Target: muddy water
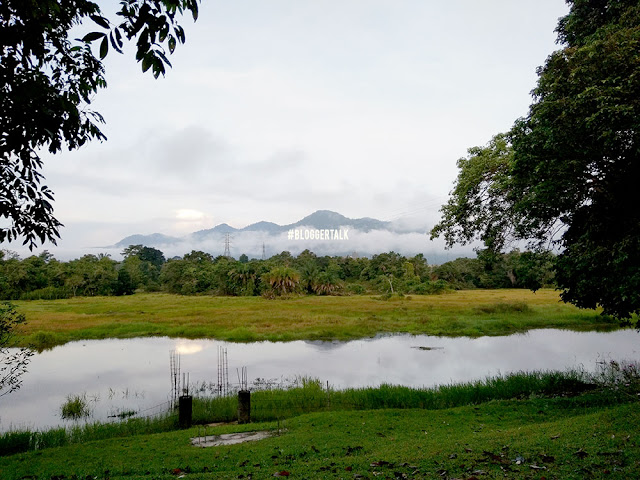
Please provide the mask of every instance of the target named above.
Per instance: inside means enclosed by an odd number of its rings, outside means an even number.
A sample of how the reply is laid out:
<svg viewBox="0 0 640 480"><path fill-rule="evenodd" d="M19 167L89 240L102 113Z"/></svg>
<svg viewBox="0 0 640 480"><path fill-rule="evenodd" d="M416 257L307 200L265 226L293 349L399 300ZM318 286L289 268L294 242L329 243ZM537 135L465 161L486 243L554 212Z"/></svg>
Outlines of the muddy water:
<svg viewBox="0 0 640 480"><path fill-rule="evenodd" d="M142 415L151 415L164 409L170 396L170 351L180 353L181 372L189 374L191 392L217 390L219 347L227 349L229 383L238 385L241 367L247 367L249 385L258 382L285 383L299 376L315 377L335 388L374 386L385 383L418 387L473 380L496 374L522 370L565 369L578 366L593 371L597 361L611 359L640 360L640 335L635 329L605 333L568 331L544 329L518 335L500 337L456 338L401 335L346 342L305 342L236 344L209 340L150 338L72 342L34 356L20 391L0 398L0 431L23 427L40 428L70 424L60 418L60 408L69 394L85 395L93 412L92 420L102 420L127 411L135 411Z"/></svg>

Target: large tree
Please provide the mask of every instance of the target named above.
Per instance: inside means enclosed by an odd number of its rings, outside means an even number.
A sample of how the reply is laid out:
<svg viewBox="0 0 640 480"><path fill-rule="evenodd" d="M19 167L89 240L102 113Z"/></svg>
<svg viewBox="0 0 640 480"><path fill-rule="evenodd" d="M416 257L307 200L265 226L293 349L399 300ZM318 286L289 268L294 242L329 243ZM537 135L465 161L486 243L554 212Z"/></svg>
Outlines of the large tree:
<svg viewBox="0 0 640 480"><path fill-rule="evenodd" d="M90 107L91 99L98 90L106 86L103 62L110 48L121 53L126 41L135 41L136 58L144 71L150 70L156 78L165 73L165 66L171 66L167 57L185 38L184 30L177 22L177 17L188 10L196 20L198 12L197 0L121 0L116 22L103 16L97 3L86 0L1 0L0 5L0 242L21 239L31 248L46 240L56 243L61 224L53 215L51 188L43 184L41 150L57 153L63 148L74 150L92 139L105 140L100 128L104 118ZM77 40L69 38L69 31L83 22L91 23L96 30Z"/></svg>
<svg viewBox="0 0 640 480"><path fill-rule="evenodd" d="M556 279L565 301L587 308L603 307L605 313L624 318L640 311L640 206L636 193L640 179L640 3L636 0L567 0L571 12L560 20L556 31L563 48L551 54L538 72L538 83L533 92L534 99L527 116L518 120L508 135L498 135L487 147L469 150L470 155L459 163L460 173L448 204L443 207L443 220L432 230L432 236L444 234L448 244L480 238L492 250L502 250L509 240L530 239L539 247L554 245L561 251L555 266Z"/></svg>

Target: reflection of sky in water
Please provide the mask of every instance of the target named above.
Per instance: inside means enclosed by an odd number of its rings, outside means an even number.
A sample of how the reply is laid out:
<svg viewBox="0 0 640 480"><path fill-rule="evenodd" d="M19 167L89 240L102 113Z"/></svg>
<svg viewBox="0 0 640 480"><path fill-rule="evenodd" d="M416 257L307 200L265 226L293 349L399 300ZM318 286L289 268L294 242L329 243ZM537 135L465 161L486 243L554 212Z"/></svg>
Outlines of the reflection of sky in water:
<svg viewBox="0 0 640 480"><path fill-rule="evenodd" d="M237 370L246 365L250 383L257 378L270 379L291 379L299 375L315 377L337 388L371 386L387 383L420 387L479 379L491 375L523 370L565 369L577 365L593 371L598 359L640 359L639 332L632 330L605 333L552 330L535 330L528 333L506 337L458 338L398 335L346 342L307 342L238 344L207 340L148 338L74 342L34 356L21 388L18 392L0 398L0 430L23 426L42 427L60 424L59 410L67 395L85 393L94 406L96 420L124 410L145 410L167 401L170 389L169 352L173 350L181 354L181 371L189 373L191 384L217 382L218 346L227 347L230 383L237 383ZM432 347L428 351L414 347Z"/></svg>

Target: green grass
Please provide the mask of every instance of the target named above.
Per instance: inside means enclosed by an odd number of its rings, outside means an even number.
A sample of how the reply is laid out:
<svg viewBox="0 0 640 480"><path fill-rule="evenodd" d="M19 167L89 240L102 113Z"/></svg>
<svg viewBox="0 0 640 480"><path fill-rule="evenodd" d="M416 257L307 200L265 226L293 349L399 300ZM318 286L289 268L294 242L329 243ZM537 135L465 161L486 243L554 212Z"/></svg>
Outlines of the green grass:
<svg viewBox="0 0 640 480"><path fill-rule="evenodd" d="M419 478L638 478L640 471L640 411L637 406L640 389L640 369L637 364L608 363L596 375L578 371L521 373L489 378L482 381L423 390L389 386L328 392L317 380L303 378L294 389L257 392L252 395L252 416L255 423L244 425L232 424L177 430L175 414L155 419L140 419L39 432L11 432L0 436L0 477L4 480L33 479L167 479L179 477L198 479L239 478L266 479L285 471L295 478ZM190 437L256 430L271 430L275 436L258 442L204 449L190 446ZM233 417L236 404L232 397L213 401L195 400L194 419L203 423Z"/></svg>
<svg viewBox="0 0 640 480"><path fill-rule="evenodd" d="M76 420L89 417L91 414L91 410L85 394L80 395L76 394L77 395L69 395L61 407L61 418L66 419Z"/></svg>
<svg viewBox="0 0 640 480"><path fill-rule="evenodd" d="M282 433L262 441L231 446L203 449L190 446L190 438L202 433L202 428L104 440L89 440L83 443L19 454L0 458L0 477L6 480L63 478L132 479L174 479L182 475L189 479L267 479L286 470L292 478L318 479L327 478L543 478L581 479L588 478L638 478L640 474L640 411L635 403L593 403L594 393L575 397L531 398L516 400L497 400L475 405L436 410L410 409L390 409L309 413L281 422ZM276 421L244 425L230 425L208 429L208 435L253 430L277 430Z"/></svg>
<svg viewBox="0 0 640 480"><path fill-rule="evenodd" d="M218 297L204 296L188 297L165 294L139 294L123 297L81 297L69 299L16 302L19 310L27 316L27 323L19 334L20 344L44 348L74 340L150 336L162 336L196 338L214 338L231 341L346 340L374 336L381 333L402 333L459 336L505 335L537 328L559 328L579 330L609 330L619 328L619 323L592 310L583 310L561 303L557 291L542 290L535 293L525 290L469 290L434 296L410 296L383 301L369 296L320 297L304 296L281 300L269 300L259 297Z"/></svg>
<svg viewBox="0 0 640 480"><path fill-rule="evenodd" d="M384 409L391 408L436 410L506 399L527 398L534 396L570 396L600 388L598 395L601 401L616 403L629 397L628 391L640 391L638 367L634 363L627 369L628 377L620 376L621 370L607 369L606 374L596 375L577 370L562 372L520 372L471 382L420 389L389 385L372 388L361 388L336 390L326 387L317 379L302 377L292 387L285 389L272 389L253 392L251 396L251 417L253 421L261 422L286 419L310 412ZM92 423L67 429L55 429L48 432L10 432L0 436L0 454L14 453L79 443L94 439L103 439L168 431L177 428L176 411L158 417L107 423ZM193 402L193 423L232 422L237 418L238 404L237 397L233 395L225 397L194 397ZM69 397L65 405L77 405L74 412L84 409L83 396Z"/></svg>

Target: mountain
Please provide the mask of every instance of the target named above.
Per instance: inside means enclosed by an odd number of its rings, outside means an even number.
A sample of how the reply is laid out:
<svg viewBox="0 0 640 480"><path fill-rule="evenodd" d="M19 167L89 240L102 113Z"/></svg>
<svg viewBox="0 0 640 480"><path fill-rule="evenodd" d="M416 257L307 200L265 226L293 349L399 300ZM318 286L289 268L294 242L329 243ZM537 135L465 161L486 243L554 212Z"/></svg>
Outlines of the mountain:
<svg viewBox="0 0 640 480"><path fill-rule="evenodd" d="M224 223L209 229L200 230L179 238L156 233L149 235L131 235L121 240L113 246L114 249L139 244L160 249L167 255L181 255L192 250L201 250L216 255L222 254L226 244L225 235L230 233L231 256L245 253L255 258L278 253L285 250L295 254L305 249L310 249L318 254L339 255L356 253L365 255L389 251L416 253L425 252L425 248L434 248L428 246L427 227L413 228L404 223L384 221L368 217L353 219L329 210L319 210L291 224L281 225L267 221L260 221L241 228L236 228ZM332 231L325 237L315 237L313 230ZM300 235L290 236L292 230L298 230Z"/></svg>
<svg viewBox="0 0 640 480"><path fill-rule="evenodd" d="M223 255L228 247L232 257L236 258L245 253L251 258L266 258L284 251L297 255L306 248L318 255L349 255L368 256L391 251L407 255L424 254L430 263L438 264L462 256L474 256L473 246L446 250L442 240L430 241L426 221L401 219L391 222L368 217L353 219L329 210L319 210L293 223L282 225L267 221L260 221L241 228L236 228L224 223L177 238L157 233L149 235L134 235L126 237L112 247L116 256L125 246L139 244L160 249L167 258L179 257L193 250L207 252L214 256ZM318 238L311 230L331 230L330 235ZM296 229L300 234L290 235ZM225 237L226 233L230 235L229 242Z"/></svg>
<svg viewBox="0 0 640 480"><path fill-rule="evenodd" d="M291 229L305 227L317 229L336 229L348 227L361 232L367 232L378 230L393 232L397 231L392 222L383 221L367 217L352 219L333 211L325 210L319 210L298 221L287 225L279 225L275 223L266 221L260 221L242 228L236 228L224 223L218 225L210 229L206 229L195 232L183 238L172 237L158 233L147 235L138 234L129 236L116 243L115 247L123 247L140 244L147 246L173 245L189 240L200 241L226 234L232 234L242 232L260 232L275 235L286 232ZM406 234L406 229L401 232Z"/></svg>
<svg viewBox="0 0 640 480"><path fill-rule="evenodd" d="M356 230L366 232L373 230L393 230L391 222L382 221L367 217L356 219L350 219L338 213L327 210L319 210L295 223L281 227L283 231L298 227L312 227L318 229L335 229L341 227L351 227Z"/></svg>
<svg viewBox="0 0 640 480"><path fill-rule="evenodd" d="M115 244L114 247L127 247L131 245L158 246L167 245L172 245L181 241L181 238L173 237L158 233L152 233L154 234L146 235L136 234L124 238Z"/></svg>

